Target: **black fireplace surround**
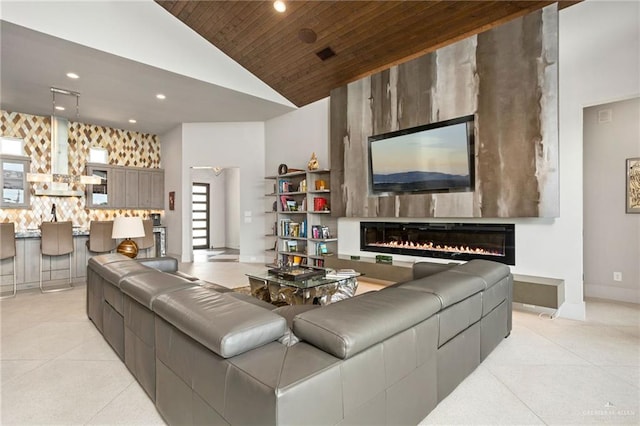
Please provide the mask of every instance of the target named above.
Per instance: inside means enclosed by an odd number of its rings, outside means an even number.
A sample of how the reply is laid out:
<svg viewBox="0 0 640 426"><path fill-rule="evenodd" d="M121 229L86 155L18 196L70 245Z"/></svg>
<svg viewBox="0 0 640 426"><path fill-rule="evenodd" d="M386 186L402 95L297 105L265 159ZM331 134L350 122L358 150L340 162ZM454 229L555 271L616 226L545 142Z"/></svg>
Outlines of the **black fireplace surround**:
<svg viewBox="0 0 640 426"><path fill-rule="evenodd" d="M360 222L360 250L364 251L459 260L485 259L499 262L509 265L515 265L515 225L511 224L446 223L406 223L384 222Z"/></svg>

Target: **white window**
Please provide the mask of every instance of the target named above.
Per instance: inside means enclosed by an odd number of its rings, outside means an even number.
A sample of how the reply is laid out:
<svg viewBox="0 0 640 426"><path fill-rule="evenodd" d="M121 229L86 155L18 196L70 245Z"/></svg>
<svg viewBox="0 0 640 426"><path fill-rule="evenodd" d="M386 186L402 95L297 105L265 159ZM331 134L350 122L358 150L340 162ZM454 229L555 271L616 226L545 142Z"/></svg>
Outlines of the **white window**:
<svg viewBox="0 0 640 426"><path fill-rule="evenodd" d="M23 156L25 155L24 148L24 139L19 138L2 136L0 139L0 154L12 155Z"/></svg>
<svg viewBox="0 0 640 426"><path fill-rule="evenodd" d="M103 148L92 147L90 148L89 157L89 162L94 163L108 164L108 153L107 149Z"/></svg>

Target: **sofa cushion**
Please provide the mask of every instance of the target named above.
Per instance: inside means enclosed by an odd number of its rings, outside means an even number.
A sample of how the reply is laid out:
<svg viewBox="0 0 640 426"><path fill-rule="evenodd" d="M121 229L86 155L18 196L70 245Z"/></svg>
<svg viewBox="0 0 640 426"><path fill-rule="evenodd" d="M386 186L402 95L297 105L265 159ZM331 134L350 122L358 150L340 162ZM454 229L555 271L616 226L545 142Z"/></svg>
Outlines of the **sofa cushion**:
<svg viewBox="0 0 640 426"><path fill-rule="evenodd" d="M120 290L145 307L151 309L155 299L161 294L184 288L193 286L192 282L177 276L155 270L144 274L137 274L125 277L120 281Z"/></svg>
<svg viewBox="0 0 640 426"><path fill-rule="evenodd" d="M127 260L132 260L129 258L119 253L107 253L109 254L104 254L91 257L88 262L88 265L92 266L102 265L113 262Z"/></svg>
<svg viewBox="0 0 640 426"><path fill-rule="evenodd" d="M422 278L433 275L440 272L450 269L458 264L456 263L447 263L421 262L417 262L413 264L412 270L413 274L413 279L417 279Z"/></svg>
<svg viewBox="0 0 640 426"><path fill-rule="evenodd" d="M130 259L129 260L125 260L113 262L97 266L96 271L108 282L119 288L120 282L125 277L137 274L152 272L156 270L140 264L134 260Z"/></svg>
<svg viewBox="0 0 640 426"><path fill-rule="evenodd" d="M275 309L276 306L252 296L251 295L232 291L233 292L224 292L231 297L260 307L271 311Z"/></svg>
<svg viewBox="0 0 640 426"><path fill-rule="evenodd" d="M476 276L483 280L485 287L482 303L483 307L483 316L488 314L504 300L508 298L512 283L512 277L510 272L510 268L506 265L496 262L479 259L475 259L455 267L454 271L461 274L467 274Z"/></svg>
<svg viewBox="0 0 640 426"><path fill-rule="evenodd" d="M214 290L220 293L234 292L233 291L233 289L228 288L218 284L198 279L200 280L193 281L193 284L201 286L205 288L213 289Z"/></svg>
<svg viewBox="0 0 640 426"><path fill-rule="evenodd" d="M455 268L449 270L426 277L404 283L396 288L398 288L435 294L440 301L442 309L457 303L485 289L485 281L477 276L455 272Z"/></svg>
<svg viewBox="0 0 640 426"><path fill-rule="evenodd" d="M439 311L441 301L435 296L425 292L419 292L398 288L391 288L381 291L367 293L299 314L293 320L293 332L301 339L339 358L346 359L378 343L427 319Z"/></svg>
<svg viewBox="0 0 640 426"><path fill-rule="evenodd" d="M499 282L510 275L510 268L506 265L496 262L479 259L475 259L457 266L453 270L460 273L465 273L479 277L483 280L486 289Z"/></svg>
<svg viewBox="0 0 640 426"><path fill-rule="evenodd" d="M223 358L229 358L276 340L283 336L286 330L286 319L265 309L218 292L198 286L194 286L158 296L153 305L153 310L161 317L174 326Z"/></svg>

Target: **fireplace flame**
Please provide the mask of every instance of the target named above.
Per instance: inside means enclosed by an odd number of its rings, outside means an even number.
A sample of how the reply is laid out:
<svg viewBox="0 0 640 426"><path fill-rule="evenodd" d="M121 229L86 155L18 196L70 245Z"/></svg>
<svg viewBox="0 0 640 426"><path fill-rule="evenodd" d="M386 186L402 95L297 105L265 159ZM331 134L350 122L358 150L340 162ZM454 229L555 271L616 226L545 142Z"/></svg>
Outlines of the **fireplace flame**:
<svg viewBox="0 0 640 426"><path fill-rule="evenodd" d="M497 250L488 250L483 248L466 246L455 246L435 244L433 242L417 243L409 241L392 241L390 242L383 242L369 243L370 246L390 248L397 248L413 250L425 250L452 253L458 253L473 254L493 256L503 256L503 254Z"/></svg>

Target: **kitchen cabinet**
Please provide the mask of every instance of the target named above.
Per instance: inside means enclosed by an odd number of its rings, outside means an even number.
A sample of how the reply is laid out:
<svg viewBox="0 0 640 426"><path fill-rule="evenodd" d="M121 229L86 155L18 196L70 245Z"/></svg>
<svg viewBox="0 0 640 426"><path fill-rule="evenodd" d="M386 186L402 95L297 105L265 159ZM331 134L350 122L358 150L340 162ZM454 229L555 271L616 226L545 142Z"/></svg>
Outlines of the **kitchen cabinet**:
<svg viewBox="0 0 640 426"><path fill-rule="evenodd" d="M101 178L101 183L97 185L87 185L87 208L115 209L125 208L130 209L164 209L164 169L137 168L131 167L88 164L87 169L88 173Z"/></svg>
<svg viewBox="0 0 640 426"><path fill-rule="evenodd" d="M139 172L138 194L139 206L143 208L160 209L164 208L164 171L148 170Z"/></svg>
<svg viewBox="0 0 640 426"><path fill-rule="evenodd" d="M99 178L101 183L97 184L91 184L87 185L87 191L86 204L88 208L107 208L111 207L111 202L110 191L112 178L111 167L104 165L87 165L87 175Z"/></svg>
<svg viewBox="0 0 640 426"><path fill-rule="evenodd" d="M122 207L126 205L125 195L126 193L126 169L115 167L111 169L111 181L110 183L113 190L111 199L112 199L111 206L115 208Z"/></svg>
<svg viewBox="0 0 640 426"><path fill-rule="evenodd" d="M164 171L153 171L151 177L151 203L150 207L154 209L164 209Z"/></svg>
<svg viewBox="0 0 640 426"><path fill-rule="evenodd" d="M133 169L126 169L126 180L125 203L125 208L132 208L143 207L139 202L139 170Z"/></svg>

